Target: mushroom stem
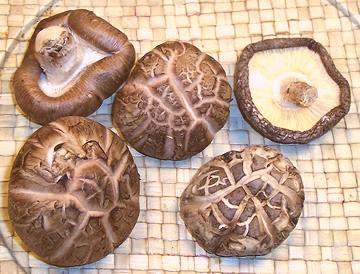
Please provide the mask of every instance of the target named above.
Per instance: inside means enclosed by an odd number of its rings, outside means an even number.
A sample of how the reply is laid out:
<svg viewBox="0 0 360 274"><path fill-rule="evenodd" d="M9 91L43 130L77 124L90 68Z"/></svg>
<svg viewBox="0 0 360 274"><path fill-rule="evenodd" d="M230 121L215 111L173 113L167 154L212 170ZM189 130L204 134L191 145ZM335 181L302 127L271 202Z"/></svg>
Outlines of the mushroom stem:
<svg viewBox="0 0 360 274"><path fill-rule="evenodd" d="M63 83L70 78L76 69L80 66L83 54L82 50L78 42L72 34L67 28L58 26L51 26L40 31L37 35L35 43L35 56L44 72L48 81L55 85Z"/></svg>
<svg viewBox="0 0 360 274"><path fill-rule="evenodd" d="M281 93L284 99L302 107L308 107L312 105L318 97L318 93L316 88L304 82L300 81L293 81L284 87Z"/></svg>

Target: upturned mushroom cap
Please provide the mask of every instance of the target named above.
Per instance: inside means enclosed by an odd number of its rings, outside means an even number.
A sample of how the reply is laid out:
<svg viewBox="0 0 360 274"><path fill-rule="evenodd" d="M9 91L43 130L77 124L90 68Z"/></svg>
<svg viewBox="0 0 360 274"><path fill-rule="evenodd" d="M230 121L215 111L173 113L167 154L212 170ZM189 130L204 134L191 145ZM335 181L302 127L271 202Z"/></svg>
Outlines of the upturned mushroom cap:
<svg viewBox="0 0 360 274"><path fill-rule="evenodd" d="M268 253L286 239L297 223L303 207L304 197L302 180L297 169L278 151L269 147L259 146L243 147L240 151L231 151L214 158L200 168L182 194L180 202L180 214L187 228L199 245L209 253L213 253L220 256L240 256L263 255Z"/></svg>
<svg viewBox="0 0 360 274"><path fill-rule="evenodd" d="M251 126L264 136L276 142L283 143L306 143L324 134L342 119L349 110L351 101L349 84L336 68L331 58L323 46L310 38L278 38L263 41L248 45L243 51L236 64L235 73L234 92L239 108L245 119Z"/></svg>
<svg viewBox="0 0 360 274"><path fill-rule="evenodd" d="M200 152L208 146L213 139L216 132L220 130L226 122L229 112L229 104L231 97L231 89L223 69L217 61L191 44L182 42L166 42L156 47L151 51L143 56L137 63L124 87L117 94L114 102L112 115L114 123L129 144L142 153L149 156L161 159L181 160L192 156Z"/></svg>
<svg viewBox="0 0 360 274"><path fill-rule="evenodd" d="M10 219L17 234L23 241L27 247L47 263L59 266L72 266L86 264L99 260L111 252L127 238L136 223L139 212L139 175L132 157L123 141L113 132L96 122L82 117L64 117L48 124L38 130L29 138L21 149L14 162L10 177L8 206Z"/></svg>
<svg viewBox="0 0 360 274"><path fill-rule="evenodd" d="M31 38L22 63L14 74L13 85L16 99L19 106L33 121L42 124L52 121L60 117L71 115L85 116L89 115L98 109L104 99L110 96L121 86L128 76L135 61L135 50L126 35L90 11L79 9L64 12L43 20L38 24Z"/></svg>

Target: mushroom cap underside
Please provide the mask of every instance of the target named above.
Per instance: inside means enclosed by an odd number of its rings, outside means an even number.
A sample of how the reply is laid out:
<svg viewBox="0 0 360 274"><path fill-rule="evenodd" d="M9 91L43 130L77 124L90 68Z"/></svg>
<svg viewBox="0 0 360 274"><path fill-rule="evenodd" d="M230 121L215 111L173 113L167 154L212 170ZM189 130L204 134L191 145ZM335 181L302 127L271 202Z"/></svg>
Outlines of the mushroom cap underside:
<svg viewBox="0 0 360 274"><path fill-rule="evenodd" d="M34 122L44 124L60 117L72 115L83 116L89 115L99 108L103 100L113 94L122 84L129 74L135 60L135 51L125 34L120 31L90 11L80 9L67 11L42 20L37 26L31 38L22 63L15 73L13 79L13 85L16 99L19 106ZM85 45L90 54L86 55L90 58L90 62L82 64L78 70L74 72L76 76L65 84L58 87L58 96L48 96L43 89L47 89L48 94L54 91L44 81L44 72L36 57L35 42L38 33L47 28L56 26L61 26L68 29L81 44ZM98 56L93 57L96 52ZM62 88L66 89L65 93Z"/></svg>
<svg viewBox="0 0 360 274"><path fill-rule="evenodd" d="M331 58L323 46L310 38L275 38L248 45L243 51L237 62L235 70L235 84L234 91L240 111L251 126L264 136L276 142L285 143L306 143L324 134L330 129L350 110L350 91L349 84L336 68ZM304 100L305 104L296 104L286 93L293 88L298 99Z"/></svg>

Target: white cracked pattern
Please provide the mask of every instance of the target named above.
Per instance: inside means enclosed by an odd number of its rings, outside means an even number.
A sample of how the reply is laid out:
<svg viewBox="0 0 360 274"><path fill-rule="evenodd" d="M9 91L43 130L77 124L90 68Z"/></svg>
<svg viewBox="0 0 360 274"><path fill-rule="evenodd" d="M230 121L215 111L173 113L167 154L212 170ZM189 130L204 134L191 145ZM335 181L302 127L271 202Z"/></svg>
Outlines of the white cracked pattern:
<svg viewBox="0 0 360 274"><path fill-rule="evenodd" d="M28 139L16 158L11 175L9 189L9 212L10 218L18 235L28 247L48 263L60 266L80 265L98 260L110 253L126 239L136 222L139 212L139 176L132 158L125 144L112 132L96 122L81 117L66 117L55 121L41 128Z"/></svg>
<svg viewBox="0 0 360 274"><path fill-rule="evenodd" d="M294 228L302 211L304 199L303 185L299 173L289 160L276 150L269 147L251 146L243 148L239 151L231 151L216 157L201 167L192 179L190 183L181 196L181 215L189 231L197 241L207 252L222 256L238 256L263 255L268 253L286 239L289 234Z"/></svg>
<svg viewBox="0 0 360 274"><path fill-rule="evenodd" d="M31 273L128 273L160 272L165 273L251 273L332 274L360 272L359 241L360 222L358 217L360 203L358 175L360 168L360 147L359 120L360 80L359 51L356 50L360 42L359 30L352 26L348 16L338 12L336 8L323 1L283 1L240 1L178 0L174 1L142 0L114 0L100 1L90 0L58 1L51 7L43 1L7 0L1 5L0 36L1 89L0 102L0 176L2 213L0 223L0 232L9 249L0 244L0 273L22 273L20 265ZM306 145L276 145L250 128L239 112L235 100L231 101L228 123L216 135L214 140L202 153L182 162L158 161L131 150L143 182L140 194L141 210L138 222L129 238L112 253L99 262L76 268L57 268L43 263L32 253L25 249L9 223L7 193L10 170L19 147L30 134L39 126L29 121L17 108L11 90L11 78L24 54L28 41L38 20L75 7L75 5L90 9L126 34L135 47L139 58L154 47L170 39L179 39L190 42L220 62L226 72L230 85L232 84L235 61L245 46L252 42L277 37L312 37L326 47L339 70L351 82L352 104L350 113L336 126L321 138ZM230 150L239 150L239 146L245 144L264 144L276 147L297 166L303 179L305 195L304 210L298 224L286 241L267 256L221 258L207 253L192 239L178 215L178 199L193 175L201 165L215 156ZM113 98L108 98L92 118L111 128L111 109ZM354 15L360 14L359 4L353 1L339 3Z"/></svg>
<svg viewBox="0 0 360 274"><path fill-rule="evenodd" d="M220 130L226 122L229 112L229 104L231 96L231 90L224 71L219 63L209 56L190 44L181 42L167 42L158 46L139 60L126 84L116 97L113 110L113 120L127 141L137 150L147 155L161 159L168 159L179 160L187 158L202 151L212 140L216 132Z"/></svg>

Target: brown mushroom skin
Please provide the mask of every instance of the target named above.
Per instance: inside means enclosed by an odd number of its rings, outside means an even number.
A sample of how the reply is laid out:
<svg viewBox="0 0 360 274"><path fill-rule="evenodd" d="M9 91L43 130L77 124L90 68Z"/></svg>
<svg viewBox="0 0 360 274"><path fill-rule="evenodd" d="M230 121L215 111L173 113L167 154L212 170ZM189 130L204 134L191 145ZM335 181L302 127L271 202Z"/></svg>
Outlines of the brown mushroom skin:
<svg viewBox="0 0 360 274"><path fill-rule="evenodd" d="M225 71L217 61L191 44L179 41L169 41L159 45L142 57L137 63L122 90L118 92L114 101L112 113L113 122L130 145L143 154L160 159L182 160L190 157L204 150L212 141L216 132L220 130L226 122L229 114L229 103L231 99L231 88L227 80Z"/></svg>
<svg viewBox="0 0 360 274"><path fill-rule="evenodd" d="M136 222L139 214L139 175L132 157L125 143L114 133L97 122L81 117L63 117L40 128L28 139L18 154L14 162L10 177L8 206L10 220L17 234L23 241L27 247L48 264L60 266L72 266L81 265L97 261L111 252L128 237Z"/></svg>
<svg viewBox="0 0 360 274"><path fill-rule="evenodd" d="M320 137L333 127L349 112L351 100L350 87L347 81L336 68L331 57L327 51L321 44L310 38L276 38L260 41L246 46L239 57L235 66L234 81L234 94L236 98L238 106L245 120L257 131L267 138L275 142L287 144L296 143L301 144L305 144L316 138ZM283 48L291 48L293 47L306 47L318 54L328 74L338 84L340 91L340 105L332 109L315 124L311 129L304 131L296 131L278 127L273 125L265 118L261 114L252 100L251 93L249 87L249 69L248 64L253 55L257 52L274 49Z"/></svg>
<svg viewBox="0 0 360 274"><path fill-rule="evenodd" d="M180 200L180 214L188 230L202 248L208 252L221 256L241 256L264 255L268 253L286 239L297 223L303 207L304 197L302 180L296 168L278 151L272 148L264 146L251 146L243 148L239 151L230 151L214 158L201 167L194 176L189 184L182 194Z"/></svg>
<svg viewBox="0 0 360 274"><path fill-rule="evenodd" d="M71 115L78 116L88 116L99 108L103 100L111 95L121 86L128 76L132 68L135 61L135 51L133 46L128 40L126 35L92 12L87 10L79 9L64 12L40 21L35 30L31 38L22 63L15 73L13 79L13 86L17 103L24 113L30 117L34 122L41 124L45 124L58 118ZM112 54L84 68L81 72L73 81L69 89L65 93L58 97L49 97L41 90L38 83L39 78L43 71L38 62L35 56L35 40L38 33L45 28L56 25L60 26L65 25L82 39L100 50Z"/></svg>

